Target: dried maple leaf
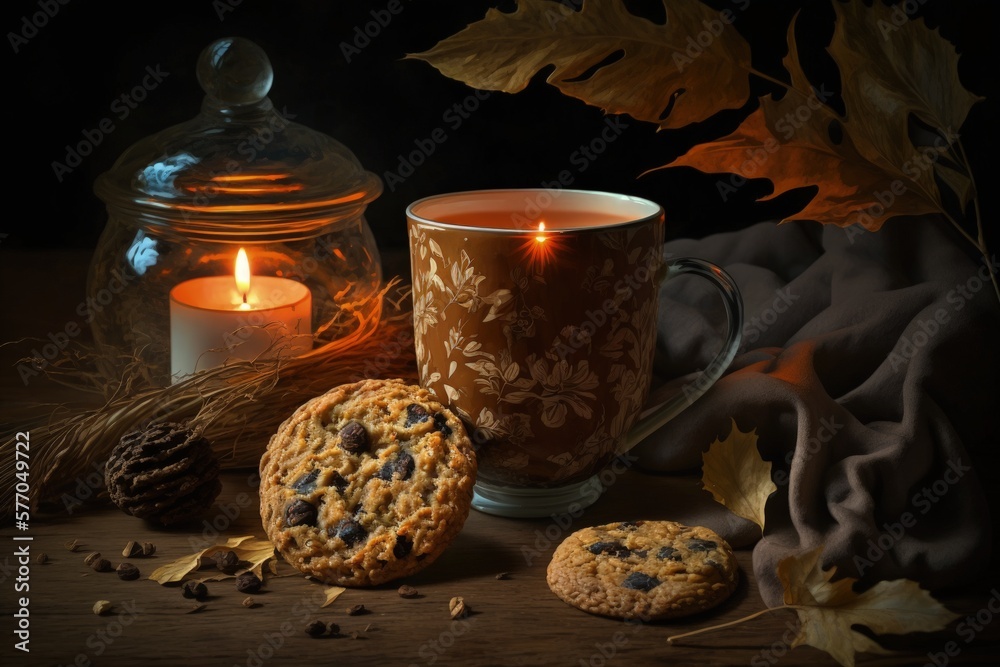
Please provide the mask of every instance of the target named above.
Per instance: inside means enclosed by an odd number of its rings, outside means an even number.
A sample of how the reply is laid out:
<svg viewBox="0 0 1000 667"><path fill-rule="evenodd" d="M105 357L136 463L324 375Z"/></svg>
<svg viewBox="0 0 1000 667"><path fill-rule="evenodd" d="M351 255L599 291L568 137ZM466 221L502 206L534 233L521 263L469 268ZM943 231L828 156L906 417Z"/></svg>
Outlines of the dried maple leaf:
<svg viewBox="0 0 1000 667"><path fill-rule="evenodd" d="M946 156L972 105L980 99L963 88L957 76L957 55L953 46L917 19L896 26L890 9L877 2L871 8L856 0L846 3L835 2L838 23L829 48L842 73L842 96L847 114L841 118L825 102L832 93L811 87L800 63L793 19L788 30L789 51L783 62L790 76L790 90L779 101L768 95L738 129L723 139L696 146L668 166L690 166L706 172L724 172L771 179L775 190L765 200L805 185L817 185L818 191L805 208L785 220L813 220L845 226L857 223L874 232L891 216L940 212L944 209L935 173L966 203L972 198L972 182ZM911 113L932 130L932 147L914 145L909 135Z"/></svg>
<svg viewBox="0 0 1000 667"><path fill-rule="evenodd" d="M703 120L724 109L741 107L749 97L750 46L730 24L735 16L731 10L719 12L695 0L674 0L664 3L667 19L663 26L628 12L621 0L585 0L580 11L546 0L520 0L513 14L490 8L484 19L443 40L428 51L406 57L424 60L447 76L477 88L515 93L524 89L541 68L555 66L546 81L565 93L613 114L623 113L663 128L677 128Z"/></svg>
<svg viewBox="0 0 1000 667"><path fill-rule="evenodd" d="M854 667L856 653L892 653L865 635L855 630L852 626L864 626L876 634L901 634L939 631L961 616L947 609L914 581L903 579L884 581L861 593L854 592L853 587L857 580L848 578L833 581L837 568L821 569L821 547L810 551L785 558L778 564L777 573L784 589L784 602L782 606L770 608L731 622L669 637L668 642L745 622L766 613L788 609L795 611L801 621L798 631L791 643L791 649L805 644L825 651L845 667Z"/></svg>
<svg viewBox="0 0 1000 667"><path fill-rule="evenodd" d="M747 433L741 432L733 419L730 435L723 440L716 440L703 455L702 480L703 488L711 493L714 499L734 513L755 523L763 530L765 522L765 506L767 499L777 488L771 479L771 464L760 457L757 447L757 437L755 429Z"/></svg>
<svg viewBox="0 0 1000 667"><path fill-rule="evenodd" d="M960 616L944 607L914 581L902 579L881 582L861 593L854 593L853 586L857 579L843 578L833 582L837 568L821 569L820 548L782 560L776 570L784 589L784 600L786 607L794 608L800 620L800 627L791 647L807 644L825 651L846 667L854 667L856 652L891 653L863 634L851 628L855 625L863 626L877 634L903 634L913 632L931 632L941 630Z"/></svg>

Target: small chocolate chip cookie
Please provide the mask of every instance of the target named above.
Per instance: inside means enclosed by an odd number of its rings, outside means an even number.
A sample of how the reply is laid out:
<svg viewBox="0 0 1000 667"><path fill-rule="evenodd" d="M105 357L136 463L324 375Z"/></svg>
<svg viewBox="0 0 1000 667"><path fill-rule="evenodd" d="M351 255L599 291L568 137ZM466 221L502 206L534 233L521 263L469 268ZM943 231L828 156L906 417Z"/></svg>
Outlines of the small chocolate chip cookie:
<svg viewBox="0 0 1000 667"><path fill-rule="evenodd" d="M302 405L273 435L261 460L260 510L264 529L280 554L301 571L330 584L346 586L372 586L415 573L433 562L457 536L469 513L477 468L474 451L461 421L426 390L399 380L366 380L336 388Z"/></svg>
<svg viewBox="0 0 1000 667"><path fill-rule="evenodd" d="M619 618L652 621L674 618L698 613L721 603L735 590L739 575L738 565L731 548L720 536L705 527L690 527L670 521L636 521L609 524L581 529L567 537L556 549L547 570L547 583L555 594L570 605L591 613Z"/></svg>

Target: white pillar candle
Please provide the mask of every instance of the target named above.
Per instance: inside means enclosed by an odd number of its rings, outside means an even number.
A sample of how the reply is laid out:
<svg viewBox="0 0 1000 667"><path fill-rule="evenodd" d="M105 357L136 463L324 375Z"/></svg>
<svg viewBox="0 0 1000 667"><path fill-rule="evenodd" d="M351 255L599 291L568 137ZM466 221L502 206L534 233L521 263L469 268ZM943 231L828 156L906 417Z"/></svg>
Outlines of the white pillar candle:
<svg viewBox="0 0 1000 667"><path fill-rule="evenodd" d="M270 349L270 354L295 356L312 349L311 309L312 295L306 285L290 279L267 276L250 276L245 254L241 248L235 276L214 276L191 279L175 286L170 293L171 376L174 382L194 372L219 366L231 359L252 360Z"/></svg>

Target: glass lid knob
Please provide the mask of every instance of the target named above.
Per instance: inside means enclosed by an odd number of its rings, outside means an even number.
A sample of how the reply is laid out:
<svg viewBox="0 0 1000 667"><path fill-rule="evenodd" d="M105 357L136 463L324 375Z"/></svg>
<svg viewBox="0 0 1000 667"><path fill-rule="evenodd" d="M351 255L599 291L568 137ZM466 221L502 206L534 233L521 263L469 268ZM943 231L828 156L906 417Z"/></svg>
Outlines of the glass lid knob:
<svg viewBox="0 0 1000 667"><path fill-rule="evenodd" d="M273 69L265 51L251 41L240 37L229 37L217 40L204 49L200 55L197 66L197 78L209 101L215 107L231 107L257 104L266 98L273 81Z"/></svg>

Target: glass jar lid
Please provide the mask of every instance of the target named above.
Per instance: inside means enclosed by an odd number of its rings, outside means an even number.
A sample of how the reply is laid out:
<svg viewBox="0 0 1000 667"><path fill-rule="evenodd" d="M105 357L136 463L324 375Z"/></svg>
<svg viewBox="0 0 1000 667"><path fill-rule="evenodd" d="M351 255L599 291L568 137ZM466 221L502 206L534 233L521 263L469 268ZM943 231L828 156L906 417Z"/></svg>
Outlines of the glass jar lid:
<svg viewBox="0 0 1000 667"><path fill-rule="evenodd" d="M353 217L381 193L383 186L378 176L364 169L353 153L337 140L281 116L267 96L274 76L267 54L252 41L236 37L217 40L202 51L197 66L197 79L206 94L199 115L139 141L124 152L109 171L97 178L94 191L109 206L140 218L144 223L171 227L182 233L281 235L298 230L306 234L317 220L326 225L333 219Z"/></svg>

